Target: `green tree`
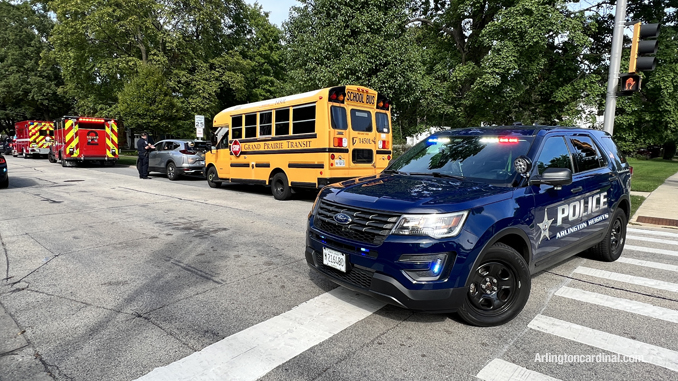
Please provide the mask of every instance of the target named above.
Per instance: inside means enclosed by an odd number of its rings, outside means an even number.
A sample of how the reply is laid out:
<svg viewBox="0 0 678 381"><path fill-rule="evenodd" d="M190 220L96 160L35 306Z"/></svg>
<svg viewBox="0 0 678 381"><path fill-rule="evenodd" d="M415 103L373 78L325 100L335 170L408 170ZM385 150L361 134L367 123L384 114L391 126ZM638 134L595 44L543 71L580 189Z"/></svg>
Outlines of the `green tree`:
<svg viewBox="0 0 678 381"><path fill-rule="evenodd" d="M177 101L168 85L167 80L160 69L148 64L141 67L138 74L128 83L124 87L119 96L118 107L121 115L124 115L125 127L137 130L145 130L152 131L157 137L161 134L174 134L178 133L176 121L182 116L182 112Z"/></svg>
<svg viewBox="0 0 678 381"><path fill-rule="evenodd" d="M58 66L40 62L42 56L50 51L51 47L47 41L54 24L43 8L26 3L15 4L0 0L0 74L0 134L9 134L15 122L28 119L51 120L69 111L69 105L65 99L59 95L57 90L63 83Z"/></svg>
<svg viewBox="0 0 678 381"><path fill-rule="evenodd" d="M331 86L351 84L367 86L391 98L395 106L395 113L407 114L418 105L424 88L423 67L421 60L422 50L406 27L409 18L406 0L386 0L378 2L366 0L302 0L300 6L292 7L289 21L284 25L285 31L286 65L291 84L287 92L299 92Z"/></svg>

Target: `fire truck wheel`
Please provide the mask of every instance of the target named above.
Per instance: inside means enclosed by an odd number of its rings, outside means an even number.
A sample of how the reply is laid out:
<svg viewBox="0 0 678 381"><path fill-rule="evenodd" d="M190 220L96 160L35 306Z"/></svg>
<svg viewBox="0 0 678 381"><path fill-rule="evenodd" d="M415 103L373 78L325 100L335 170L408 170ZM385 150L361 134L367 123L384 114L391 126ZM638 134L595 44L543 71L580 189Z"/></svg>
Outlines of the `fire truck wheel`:
<svg viewBox="0 0 678 381"><path fill-rule="evenodd" d="M166 167L167 176L169 180L174 181L178 179L179 175L176 169L176 165L172 162L169 162Z"/></svg>
<svg viewBox="0 0 678 381"><path fill-rule="evenodd" d="M50 163L56 163L57 160L55 158L52 152L48 153L48 159Z"/></svg>

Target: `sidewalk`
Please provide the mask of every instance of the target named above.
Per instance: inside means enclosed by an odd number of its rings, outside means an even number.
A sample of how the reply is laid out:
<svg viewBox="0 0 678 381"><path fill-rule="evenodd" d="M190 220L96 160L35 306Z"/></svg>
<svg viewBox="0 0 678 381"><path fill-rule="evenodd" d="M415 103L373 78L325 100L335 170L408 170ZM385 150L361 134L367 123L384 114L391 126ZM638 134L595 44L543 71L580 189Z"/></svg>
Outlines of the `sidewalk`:
<svg viewBox="0 0 678 381"><path fill-rule="evenodd" d="M678 228L678 172L670 177L661 185L657 189L650 193L632 218L630 222L635 224L658 227L662 226L667 227Z"/></svg>

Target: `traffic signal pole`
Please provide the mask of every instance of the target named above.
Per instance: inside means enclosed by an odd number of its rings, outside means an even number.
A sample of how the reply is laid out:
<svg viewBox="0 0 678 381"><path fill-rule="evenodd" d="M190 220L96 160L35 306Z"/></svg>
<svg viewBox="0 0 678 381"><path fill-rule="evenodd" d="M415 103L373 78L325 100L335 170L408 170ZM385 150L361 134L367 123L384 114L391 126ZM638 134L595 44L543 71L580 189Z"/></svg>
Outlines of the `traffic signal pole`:
<svg viewBox="0 0 678 381"><path fill-rule="evenodd" d="M618 0L616 5L615 24L613 33L612 48L611 52L606 101L604 116L604 131L613 134L616 105L616 93L620 69L623 41L623 34L625 25L626 5L628 0Z"/></svg>

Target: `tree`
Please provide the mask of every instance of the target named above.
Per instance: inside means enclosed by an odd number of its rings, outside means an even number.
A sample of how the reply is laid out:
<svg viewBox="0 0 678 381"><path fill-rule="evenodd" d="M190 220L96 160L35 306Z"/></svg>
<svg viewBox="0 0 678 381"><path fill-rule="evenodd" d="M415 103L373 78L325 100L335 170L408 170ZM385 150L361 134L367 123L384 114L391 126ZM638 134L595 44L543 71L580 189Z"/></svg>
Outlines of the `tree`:
<svg viewBox="0 0 678 381"><path fill-rule="evenodd" d="M378 2L366 0L302 0L300 6L292 7L290 19L284 26L285 31L286 65L291 83L288 92L299 92L331 86L351 84L370 87L392 99L396 113L407 114L419 103L424 88L423 68L421 60L422 50L406 27L408 16L405 0L386 0Z"/></svg>
<svg viewBox="0 0 678 381"><path fill-rule="evenodd" d="M63 84L58 67L54 65L40 62L42 56L50 51L52 46L46 41L54 24L46 12L41 6L32 7L29 3L14 4L4 0L0 2L0 74L0 134L10 134L15 122L28 119L51 120L69 111L69 103L57 93L58 88Z"/></svg>

